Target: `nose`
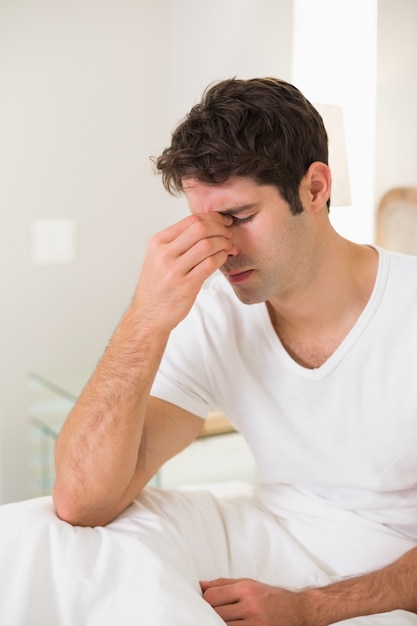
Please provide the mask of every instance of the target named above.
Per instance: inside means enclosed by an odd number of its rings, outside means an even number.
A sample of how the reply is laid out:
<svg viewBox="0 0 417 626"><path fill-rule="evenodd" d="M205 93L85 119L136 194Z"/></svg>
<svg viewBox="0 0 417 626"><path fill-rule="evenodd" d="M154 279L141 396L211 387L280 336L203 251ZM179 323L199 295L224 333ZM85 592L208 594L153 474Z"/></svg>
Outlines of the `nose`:
<svg viewBox="0 0 417 626"><path fill-rule="evenodd" d="M231 241L232 245L230 249L230 250L227 251L228 256L231 257L236 257L238 254L238 248L234 240Z"/></svg>

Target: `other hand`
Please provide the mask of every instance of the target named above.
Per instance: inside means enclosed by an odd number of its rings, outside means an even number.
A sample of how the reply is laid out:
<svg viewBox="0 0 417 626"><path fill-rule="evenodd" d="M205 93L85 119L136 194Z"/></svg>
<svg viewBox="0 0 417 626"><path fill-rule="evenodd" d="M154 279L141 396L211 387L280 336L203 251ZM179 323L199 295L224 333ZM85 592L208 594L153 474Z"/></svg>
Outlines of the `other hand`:
<svg viewBox="0 0 417 626"><path fill-rule="evenodd" d="M141 319L157 320L159 327L165 327L169 332L186 316L205 280L224 264L232 247L230 226L233 222L233 218L214 212L192 215L154 235L149 241L133 304L139 307L141 312Z"/></svg>
<svg viewBox="0 0 417 626"><path fill-rule="evenodd" d="M261 583L254 580L245 578L239 579L231 579L221 578L209 582L205 581L200 582L204 598L213 608L228 626L303 626L307 623L302 613L303 608L300 602L298 593Z"/></svg>

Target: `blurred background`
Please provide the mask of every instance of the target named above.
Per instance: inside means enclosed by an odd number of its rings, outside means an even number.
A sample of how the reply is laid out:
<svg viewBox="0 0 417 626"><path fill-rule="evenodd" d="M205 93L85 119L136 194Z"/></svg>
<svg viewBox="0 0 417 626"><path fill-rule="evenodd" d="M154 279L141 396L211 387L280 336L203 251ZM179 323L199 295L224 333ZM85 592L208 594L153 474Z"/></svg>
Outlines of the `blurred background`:
<svg viewBox="0 0 417 626"><path fill-rule="evenodd" d="M393 186L417 186L415 151L417 143L417 38L417 3L413 0L164 0L0 0L0 8L0 424L0 503L30 497L30 440L28 380L33 372L92 371L131 297L149 236L187 213L183 200L168 197L148 157L159 154L170 141L170 132L211 82L230 77L277 76L296 84L312 102L343 106L352 205L334 208L330 216L340 233L358 242L374 241L376 207L384 193Z"/></svg>

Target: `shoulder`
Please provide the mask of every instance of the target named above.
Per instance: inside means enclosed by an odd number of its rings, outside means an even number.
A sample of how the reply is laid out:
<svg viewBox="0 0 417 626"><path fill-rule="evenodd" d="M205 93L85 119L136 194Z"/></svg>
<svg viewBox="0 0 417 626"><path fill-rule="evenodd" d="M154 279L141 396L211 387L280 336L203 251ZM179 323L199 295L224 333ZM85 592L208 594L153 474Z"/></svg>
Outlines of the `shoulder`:
<svg viewBox="0 0 417 626"><path fill-rule="evenodd" d="M417 272L417 256L406 254L377 247L382 271L387 273L390 278L396 278L401 277L403 282L408 284L417 286L416 276Z"/></svg>
<svg viewBox="0 0 417 626"><path fill-rule="evenodd" d="M392 307L396 307L400 303L403 305L398 313L417 311L417 256L410 255L381 248L377 248L380 260L380 264L379 275L385 298L385 302L390 302Z"/></svg>
<svg viewBox="0 0 417 626"><path fill-rule="evenodd" d="M380 257L383 261L395 266L409 267L411 271L412 270L417 268L417 256L395 251L375 246L375 247L378 252Z"/></svg>

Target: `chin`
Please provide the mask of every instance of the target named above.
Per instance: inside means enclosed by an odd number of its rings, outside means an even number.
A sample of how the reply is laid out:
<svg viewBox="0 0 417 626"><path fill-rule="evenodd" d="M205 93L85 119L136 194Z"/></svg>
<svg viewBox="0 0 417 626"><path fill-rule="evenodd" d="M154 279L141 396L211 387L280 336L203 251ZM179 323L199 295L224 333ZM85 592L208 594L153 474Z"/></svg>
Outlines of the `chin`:
<svg viewBox="0 0 417 626"><path fill-rule="evenodd" d="M233 287L234 292L238 299L244 304L248 305L261 303L266 302L267 298L262 297L261 295L253 292L243 290L236 287Z"/></svg>

